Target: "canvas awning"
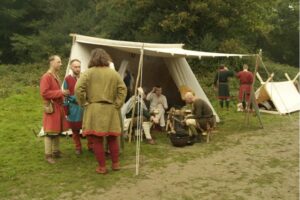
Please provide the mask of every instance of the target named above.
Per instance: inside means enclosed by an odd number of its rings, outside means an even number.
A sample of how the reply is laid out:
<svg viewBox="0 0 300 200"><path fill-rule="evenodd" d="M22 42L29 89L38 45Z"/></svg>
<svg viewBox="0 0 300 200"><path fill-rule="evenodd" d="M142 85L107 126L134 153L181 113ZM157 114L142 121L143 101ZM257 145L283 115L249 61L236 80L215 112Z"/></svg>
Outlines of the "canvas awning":
<svg viewBox="0 0 300 200"><path fill-rule="evenodd" d="M135 54L139 54L142 47L144 48L144 53L145 55L161 57L192 57L201 59L203 57L241 57L239 58L250 56L255 56L255 54L240 54L220 53L210 52L196 51L183 49L184 44L168 44L148 43L121 41L106 39L92 37L75 34L71 34L76 42L81 43L96 45L111 47L124 51Z"/></svg>

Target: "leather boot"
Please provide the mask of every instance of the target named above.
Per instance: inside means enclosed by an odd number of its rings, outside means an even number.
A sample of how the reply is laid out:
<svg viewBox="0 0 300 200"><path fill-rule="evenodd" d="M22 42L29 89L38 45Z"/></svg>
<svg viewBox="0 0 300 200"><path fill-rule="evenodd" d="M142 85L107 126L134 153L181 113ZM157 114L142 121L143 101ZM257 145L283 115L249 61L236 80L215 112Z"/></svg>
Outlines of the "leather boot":
<svg viewBox="0 0 300 200"><path fill-rule="evenodd" d="M119 162L115 162L117 163L112 163L112 170L115 171L119 171L121 168Z"/></svg>
<svg viewBox="0 0 300 200"><path fill-rule="evenodd" d="M55 151L57 152L53 152L53 157L56 158L61 158L62 157L61 154L62 154L61 151Z"/></svg>
<svg viewBox="0 0 300 200"><path fill-rule="evenodd" d="M45 156L45 160L50 164L55 164L56 163L51 154L46 154Z"/></svg>

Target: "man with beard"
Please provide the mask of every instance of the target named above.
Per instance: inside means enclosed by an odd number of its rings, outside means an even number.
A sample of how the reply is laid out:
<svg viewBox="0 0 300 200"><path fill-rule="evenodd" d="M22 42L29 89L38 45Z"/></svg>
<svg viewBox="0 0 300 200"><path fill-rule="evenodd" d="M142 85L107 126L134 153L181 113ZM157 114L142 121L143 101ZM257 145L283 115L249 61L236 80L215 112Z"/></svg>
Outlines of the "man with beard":
<svg viewBox="0 0 300 200"><path fill-rule="evenodd" d="M67 119L69 123L69 125L72 130L72 138L75 145L75 153L79 156L82 152L82 147L80 139L80 130L82 127L82 121L83 111L82 107L78 105L74 92L75 85L77 81L79 78L81 70L81 63L78 59L75 59L71 60L70 65L72 72L70 75L66 76L64 81L63 88L70 91L70 95L66 98L64 103L67 113ZM89 139L87 139L88 141L88 150L92 152L92 147L91 143Z"/></svg>

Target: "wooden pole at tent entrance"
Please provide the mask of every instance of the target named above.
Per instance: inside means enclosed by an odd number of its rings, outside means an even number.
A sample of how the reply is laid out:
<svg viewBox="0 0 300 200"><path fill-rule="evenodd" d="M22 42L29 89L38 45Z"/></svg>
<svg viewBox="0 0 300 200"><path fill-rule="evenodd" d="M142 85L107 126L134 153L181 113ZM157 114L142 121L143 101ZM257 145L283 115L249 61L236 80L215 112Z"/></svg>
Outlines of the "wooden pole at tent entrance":
<svg viewBox="0 0 300 200"><path fill-rule="evenodd" d="M256 115L258 119L260 124L260 128L263 128L263 126L262 122L261 117L258 106L256 103L255 95L254 91L254 87L256 78L255 79L255 74L257 74L259 66L259 59L261 59L261 51L260 49L259 54L256 55L256 61L255 66L254 77L253 82L251 86L250 97L250 103L248 103L246 108L245 123L248 127L249 126L250 116L250 104L252 104L252 106L254 109L256 113Z"/></svg>
<svg viewBox="0 0 300 200"><path fill-rule="evenodd" d="M133 106L131 119L135 118L134 117L135 112L136 108L136 101L135 101L137 94L137 89L140 81L142 65L143 65L144 46L144 45L143 43L141 50L139 62L138 71L135 85L134 94L134 101ZM133 123L130 123L128 139L129 139L129 143L131 143L132 139L132 127Z"/></svg>

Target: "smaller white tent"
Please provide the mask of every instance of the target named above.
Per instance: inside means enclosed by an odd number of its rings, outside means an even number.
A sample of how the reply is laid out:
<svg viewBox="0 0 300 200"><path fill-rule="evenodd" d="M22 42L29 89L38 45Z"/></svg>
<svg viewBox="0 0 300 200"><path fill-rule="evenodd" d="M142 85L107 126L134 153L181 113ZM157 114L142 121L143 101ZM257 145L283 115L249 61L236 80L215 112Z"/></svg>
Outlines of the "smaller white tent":
<svg viewBox="0 0 300 200"><path fill-rule="evenodd" d="M258 104L263 104L268 101L272 101L273 105L274 105L278 114L285 114L293 112L298 111L300 110L300 95L297 90L292 81L286 81L282 82L271 82L263 83L261 87L255 92L256 100Z"/></svg>
<svg viewBox="0 0 300 200"><path fill-rule="evenodd" d="M183 104L178 88L185 86L189 87L199 97L205 100L211 107L219 122L219 118L218 116L187 62L186 58L190 57L194 58L211 57L233 57L254 56L249 54L235 54L215 53L187 50L183 49L183 44L161 44L149 43L133 42L112 40L92 37L75 34L70 34L73 38L73 43L70 55L70 59L80 59L82 66L82 71L86 71L90 55L91 50L95 48L103 48L110 54L113 60L116 70L122 73L127 69L136 76L139 62L139 56L142 48L144 49L143 70L143 87L149 90L156 85L162 86L163 92L167 98L170 106L179 105ZM69 65L66 72L66 75L70 73Z"/></svg>

